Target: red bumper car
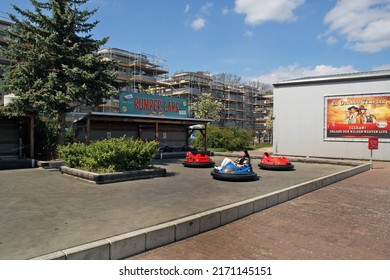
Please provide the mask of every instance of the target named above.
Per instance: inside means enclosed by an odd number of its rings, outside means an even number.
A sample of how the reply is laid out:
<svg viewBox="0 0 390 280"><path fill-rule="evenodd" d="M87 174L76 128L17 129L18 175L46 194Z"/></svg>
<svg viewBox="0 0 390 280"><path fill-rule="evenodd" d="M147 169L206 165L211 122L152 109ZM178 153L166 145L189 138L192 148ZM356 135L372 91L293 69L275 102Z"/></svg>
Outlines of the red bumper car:
<svg viewBox="0 0 390 280"><path fill-rule="evenodd" d="M291 170L295 167L294 166L286 157L273 157L267 153L264 153L263 157L258 165L261 169L272 170L276 170L280 171L287 170Z"/></svg>
<svg viewBox="0 0 390 280"><path fill-rule="evenodd" d="M182 163L184 167L194 167L199 168L214 167L215 165L215 161L214 163L206 153L198 152L187 152L185 160Z"/></svg>

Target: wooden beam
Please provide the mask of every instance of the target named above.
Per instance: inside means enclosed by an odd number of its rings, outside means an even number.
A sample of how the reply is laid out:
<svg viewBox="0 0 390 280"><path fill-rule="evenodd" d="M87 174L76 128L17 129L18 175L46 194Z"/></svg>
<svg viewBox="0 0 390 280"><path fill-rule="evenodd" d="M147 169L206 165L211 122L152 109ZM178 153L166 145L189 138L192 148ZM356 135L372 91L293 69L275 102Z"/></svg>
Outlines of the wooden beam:
<svg viewBox="0 0 390 280"><path fill-rule="evenodd" d="M156 124L154 123L158 122L161 124L178 124L187 125L189 126L199 124L200 122L196 120L191 120L169 119L157 119L159 120L153 119L144 118L132 117L126 117L106 116L102 116L92 115L86 118L88 119L98 121L119 122L145 123L149 123Z"/></svg>
<svg viewBox="0 0 390 280"><path fill-rule="evenodd" d="M86 123L86 128L87 132L86 130L87 138L87 143L90 143L90 134L91 124L90 126L91 122L91 120L88 116L87 118Z"/></svg>
<svg viewBox="0 0 390 280"><path fill-rule="evenodd" d="M30 125L29 123L30 129L29 128L30 134L29 133L30 140L30 158L33 159L34 157L34 145L35 147L34 138L34 131L35 127L34 122L34 117L32 116L30 116Z"/></svg>
<svg viewBox="0 0 390 280"><path fill-rule="evenodd" d="M155 140L158 141L159 132L159 128L158 124L160 123L156 122L155 125Z"/></svg>
<svg viewBox="0 0 390 280"><path fill-rule="evenodd" d="M141 139L141 134L142 126L143 125L139 124L137 130L137 138L140 139Z"/></svg>
<svg viewBox="0 0 390 280"><path fill-rule="evenodd" d="M207 128L207 124L206 122L204 131L205 133L205 145L204 150L207 151L208 143Z"/></svg>

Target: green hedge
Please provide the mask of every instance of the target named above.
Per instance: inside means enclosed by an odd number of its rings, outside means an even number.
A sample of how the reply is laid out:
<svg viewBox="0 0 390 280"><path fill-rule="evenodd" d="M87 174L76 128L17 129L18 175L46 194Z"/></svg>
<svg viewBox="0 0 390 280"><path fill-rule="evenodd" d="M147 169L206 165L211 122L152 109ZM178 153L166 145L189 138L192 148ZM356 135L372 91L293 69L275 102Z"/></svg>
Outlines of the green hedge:
<svg viewBox="0 0 390 280"><path fill-rule="evenodd" d="M136 140L125 137L119 138L105 139L93 142L89 145L78 143L69 144L65 146L59 147L58 152L60 159L64 161L65 165L72 168L78 168L89 171L96 172L108 172L132 170L141 169L153 163L155 155L157 154L159 148L157 141L144 141L137 139Z"/></svg>
<svg viewBox="0 0 390 280"><path fill-rule="evenodd" d="M245 148L249 147L252 141L253 136L252 138L251 134L241 129L231 128L221 128L209 126L207 131L208 135L208 147L215 149L223 149L231 151L236 151ZM196 139L191 144L197 147L204 147L204 137L200 133L196 133Z"/></svg>
<svg viewBox="0 0 390 280"><path fill-rule="evenodd" d="M34 148L35 158L39 160L48 160L57 158L57 143L58 129L58 125L56 121L48 118L40 117L40 116L35 118L34 123ZM65 144L72 143L73 141L73 131L71 128L67 128L65 133Z"/></svg>
<svg viewBox="0 0 390 280"><path fill-rule="evenodd" d="M57 123L53 120L41 117L36 117L34 121L34 146L35 158L41 160L48 160L56 158L57 138Z"/></svg>

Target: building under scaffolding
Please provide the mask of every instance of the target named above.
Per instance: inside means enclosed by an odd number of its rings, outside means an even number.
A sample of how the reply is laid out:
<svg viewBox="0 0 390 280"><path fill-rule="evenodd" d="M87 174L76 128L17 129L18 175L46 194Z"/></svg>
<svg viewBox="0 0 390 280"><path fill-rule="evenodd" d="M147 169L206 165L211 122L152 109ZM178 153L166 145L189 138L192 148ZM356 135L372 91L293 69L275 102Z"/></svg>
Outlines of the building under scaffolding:
<svg viewBox="0 0 390 280"><path fill-rule="evenodd" d="M266 95L255 86L239 83L230 83L218 81L209 72L178 72L168 79L168 68L164 60L155 56L142 53L137 53L114 48L105 48L97 52L106 59L117 62L117 69L118 80L128 82L128 85L121 90L132 92L139 92L183 98L187 99L190 105L197 101L202 93L211 93L211 97L222 102L223 108L219 121L213 122L213 126L224 127L235 127L250 130L255 133L256 139L260 139L266 132L266 120L272 107L272 94ZM104 100L104 104L99 107L99 111L118 113L119 99L115 97L108 100ZM194 117L191 113L188 117Z"/></svg>
<svg viewBox="0 0 390 280"><path fill-rule="evenodd" d="M117 62L117 66L118 80L129 82L128 86L123 90L136 92L140 90L147 90L150 86L154 87L159 85L161 79L166 79L169 72L165 60L153 55L142 53L136 53L115 48L105 48L98 51L98 54L103 55L105 59Z"/></svg>
<svg viewBox="0 0 390 280"><path fill-rule="evenodd" d="M254 107L255 129L256 137L259 142L272 142L272 130L267 126L267 122L273 122L273 95L271 91L266 91L262 93L256 93L254 101Z"/></svg>
<svg viewBox="0 0 390 280"><path fill-rule="evenodd" d="M173 77L166 81L168 85L163 94L176 97L187 98L190 105L197 100L202 93L211 93L212 98L221 101L223 106L219 121L213 122L213 126L224 127L235 127L254 131L258 139L260 138L264 139L264 136L267 132L266 125L266 121L272 110L273 103L272 92L263 92L254 86L243 84L221 82L213 78L212 75L206 72L181 72L173 75Z"/></svg>
<svg viewBox="0 0 390 280"><path fill-rule="evenodd" d="M188 104L192 104L197 101L202 93L211 93L212 98L221 101L223 106L219 121L212 122L214 126L223 127L234 127L241 128L252 131L256 136L256 140L262 138L266 132L266 122L273 105L272 98L272 94L266 94L256 87L247 84L222 82L216 79L209 72L182 72L176 73L170 78L168 78L169 71L165 60L154 55L138 52L132 52L115 48L111 48L107 47L97 51L105 60L116 61L117 80L128 82L122 90L132 92L138 92L184 98L188 100ZM94 111L109 113L115 113L119 112L119 96L115 96L108 99L102 100L102 104L97 108L83 107L76 108L74 112L68 114L67 119L68 123L83 116L87 113ZM0 20L0 44L5 43L3 29L11 25L11 23ZM9 64L11 61L0 57L0 62ZM187 117L193 117L192 113Z"/></svg>
<svg viewBox="0 0 390 280"><path fill-rule="evenodd" d="M115 48L110 48L106 47L96 52L104 58L102 59L116 62L116 68L114 69L117 74L117 80L126 82L128 84L120 90L122 91L137 92L150 92L151 88L156 89L167 86L162 80L166 79L169 72L165 60L149 54L132 52ZM76 108L75 112L68 114L68 115L72 121L92 111L95 111L107 113L119 113L119 95L107 99L103 99L101 104L96 109L88 108Z"/></svg>

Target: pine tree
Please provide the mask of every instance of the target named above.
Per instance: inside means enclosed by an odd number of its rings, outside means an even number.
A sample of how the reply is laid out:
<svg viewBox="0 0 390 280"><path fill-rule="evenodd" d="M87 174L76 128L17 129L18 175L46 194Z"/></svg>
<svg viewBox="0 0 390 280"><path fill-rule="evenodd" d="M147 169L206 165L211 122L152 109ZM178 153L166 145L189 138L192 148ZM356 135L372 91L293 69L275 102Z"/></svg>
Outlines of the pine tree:
<svg viewBox="0 0 390 280"><path fill-rule="evenodd" d="M65 115L79 105L94 106L102 102L102 98L107 97L118 92L120 85L116 80L114 62L106 61L95 52L108 41L108 37L98 40L93 39L89 33L99 22L89 22L90 18L94 15L97 9L90 11L80 7L89 0L49 0L45 2L30 0L35 11L21 9L13 4L13 8L20 15L8 14L14 25L8 30L9 44L8 49L2 49L5 56L17 61L5 73L3 87L4 92L16 94L17 98L11 103L10 111L14 114L33 112L42 112L47 114L58 122L58 144L63 145L65 134Z"/></svg>

